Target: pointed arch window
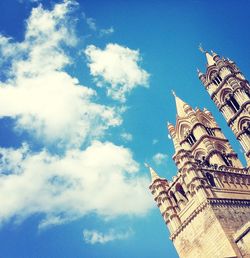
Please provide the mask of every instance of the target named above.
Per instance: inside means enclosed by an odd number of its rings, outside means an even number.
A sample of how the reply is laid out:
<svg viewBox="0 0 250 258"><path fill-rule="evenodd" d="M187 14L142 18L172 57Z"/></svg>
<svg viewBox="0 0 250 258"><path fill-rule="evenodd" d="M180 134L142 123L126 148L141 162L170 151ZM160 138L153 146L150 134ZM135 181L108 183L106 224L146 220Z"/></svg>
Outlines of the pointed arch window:
<svg viewBox="0 0 250 258"><path fill-rule="evenodd" d="M176 187L176 191L177 191L184 197L185 197L186 200L187 198L186 194L183 188L180 184L177 184Z"/></svg>

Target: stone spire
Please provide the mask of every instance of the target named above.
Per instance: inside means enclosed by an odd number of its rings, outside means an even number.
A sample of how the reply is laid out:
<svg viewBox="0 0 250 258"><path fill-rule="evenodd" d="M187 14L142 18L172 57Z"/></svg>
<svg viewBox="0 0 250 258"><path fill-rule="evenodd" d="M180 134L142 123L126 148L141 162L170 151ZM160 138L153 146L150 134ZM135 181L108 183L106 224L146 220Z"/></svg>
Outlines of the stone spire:
<svg viewBox="0 0 250 258"><path fill-rule="evenodd" d="M174 95L176 104L177 114L180 117L185 117L187 114L187 109L191 108L191 107L176 95L174 91L172 91L173 95Z"/></svg>
<svg viewBox="0 0 250 258"><path fill-rule="evenodd" d="M209 66L215 65L215 61L214 60L212 55L211 57L211 54L207 52L206 51L206 55L205 53L207 60L208 67Z"/></svg>
<svg viewBox="0 0 250 258"><path fill-rule="evenodd" d="M218 54L212 50L211 49L212 57L218 56Z"/></svg>
<svg viewBox="0 0 250 258"><path fill-rule="evenodd" d="M145 162L145 166L148 168L151 175L152 182L153 182L156 180L161 178L159 176L154 169L146 163Z"/></svg>

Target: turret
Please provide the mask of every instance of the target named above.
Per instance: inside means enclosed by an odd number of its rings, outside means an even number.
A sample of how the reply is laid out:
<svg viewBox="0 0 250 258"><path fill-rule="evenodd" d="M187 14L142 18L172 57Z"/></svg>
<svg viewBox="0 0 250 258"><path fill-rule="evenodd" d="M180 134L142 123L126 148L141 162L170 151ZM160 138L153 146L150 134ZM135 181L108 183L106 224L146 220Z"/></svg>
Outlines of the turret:
<svg viewBox="0 0 250 258"><path fill-rule="evenodd" d="M161 212L163 218L166 224L169 226L170 232L174 232L180 225L180 220L178 215L177 215L175 202L169 194L169 184L167 179L161 178L160 178L156 172L152 167L147 164L145 164L147 168L148 168L151 175L151 183L149 187L149 188L151 192L154 197L154 199Z"/></svg>
<svg viewBox="0 0 250 258"><path fill-rule="evenodd" d="M228 125L231 129L242 146L246 155L247 163L250 163L250 115L250 85L233 61L224 58L220 58L218 54L212 52L212 55L206 52L207 65L206 74L197 73L199 78L214 102L224 117Z"/></svg>

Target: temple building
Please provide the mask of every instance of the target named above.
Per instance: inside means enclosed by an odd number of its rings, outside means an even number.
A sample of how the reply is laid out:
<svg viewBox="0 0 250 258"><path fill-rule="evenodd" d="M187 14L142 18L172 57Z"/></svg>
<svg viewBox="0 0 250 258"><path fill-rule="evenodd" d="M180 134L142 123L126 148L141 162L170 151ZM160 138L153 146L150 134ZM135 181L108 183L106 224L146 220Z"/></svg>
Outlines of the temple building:
<svg viewBox="0 0 250 258"><path fill-rule="evenodd" d="M227 123L244 149L247 166L243 165L211 113L206 109L194 109L174 93L177 112L176 125L168 123L167 127L173 141L175 151L173 159L178 169L177 173L171 182L158 176L156 171L149 167L152 179L150 189L159 208L163 218L170 232L170 237L178 253L181 258L209 258L250 257L250 130L250 85L233 61L223 58L213 52L206 52L207 66L205 74L198 70L198 76L218 108L225 118Z"/></svg>

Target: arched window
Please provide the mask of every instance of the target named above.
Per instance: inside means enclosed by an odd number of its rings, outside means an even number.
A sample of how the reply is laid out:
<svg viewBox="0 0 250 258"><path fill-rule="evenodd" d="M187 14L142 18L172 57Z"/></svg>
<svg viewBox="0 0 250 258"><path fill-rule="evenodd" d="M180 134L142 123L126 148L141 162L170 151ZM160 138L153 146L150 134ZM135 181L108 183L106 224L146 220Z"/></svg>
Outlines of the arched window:
<svg viewBox="0 0 250 258"><path fill-rule="evenodd" d="M234 97L234 96L231 95L227 100L226 102L228 105L233 111L235 114L240 108L240 106Z"/></svg>
<svg viewBox="0 0 250 258"><path fill-rule="evenodd" d="M245 124L247 125L243 127L245 133L249 136L250 136L250 121L249 121Z"/></svg>
<svg viewBox="0 0 250 258"><path fill-rule="evenodd" d="M209 183L212 187L216 187L216 186L213 175L208 172L207 171L206 176L207 178Z"/></svg>
<svg viewBox="0 0 250 258"><path fill-rule="evenodd" d="M187 199L187 197L183 188L180 184L177 184L176 187L176 191L178 191L181 195Z"/></svg>
<svg viewBox="0 0 250 258"><path fill-rule="evenodd" d="M236 100L232 95L231 97L231 101L233 105L237 111L240 109L240 106Z"/></svg>
<svg viewBox="0 0 250 258"><path fill-rule="evenodd" d="M238 129L239 127L239 130L247 134L248 135L250 135L250 119L247 117L243 117L239 122Z"/></svg>

